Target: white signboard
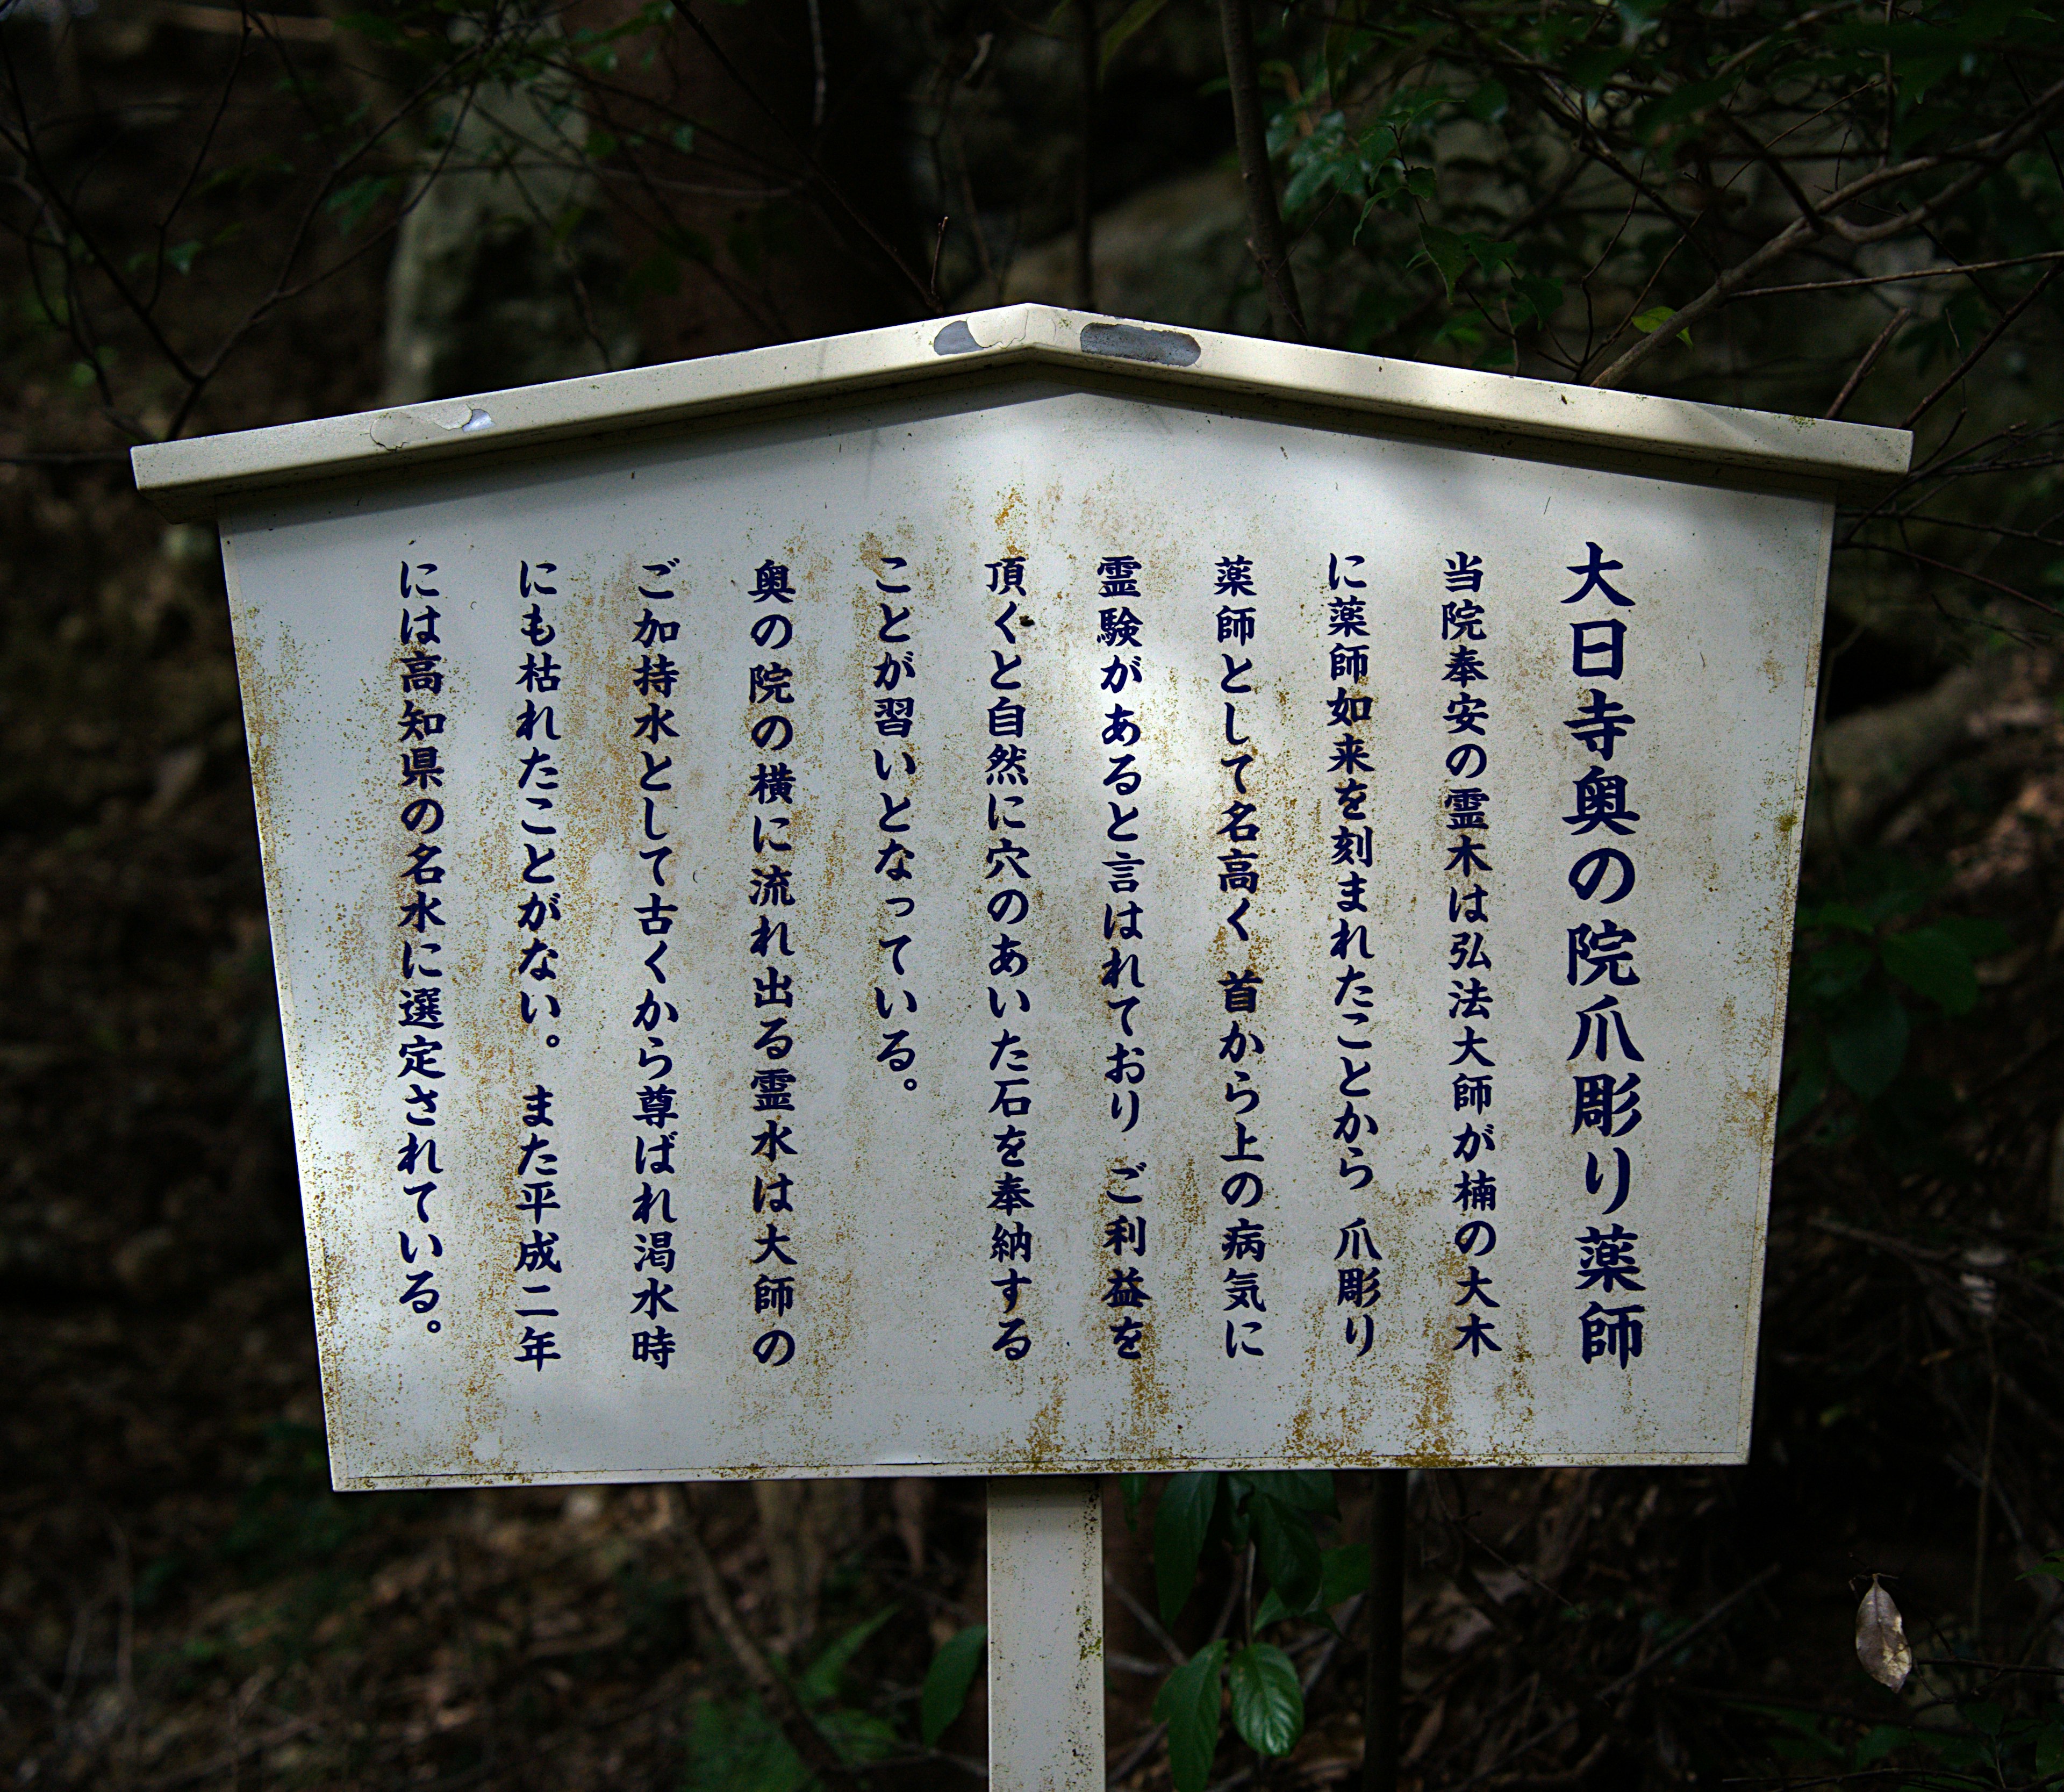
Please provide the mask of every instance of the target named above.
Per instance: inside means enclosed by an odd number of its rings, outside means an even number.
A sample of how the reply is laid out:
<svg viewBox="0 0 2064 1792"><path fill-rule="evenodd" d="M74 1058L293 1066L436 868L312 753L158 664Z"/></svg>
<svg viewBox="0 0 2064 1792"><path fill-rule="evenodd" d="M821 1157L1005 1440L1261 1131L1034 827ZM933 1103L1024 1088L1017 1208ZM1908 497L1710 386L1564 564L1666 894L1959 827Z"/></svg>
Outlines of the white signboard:
<svg viewBox="0 0 2064 1792"><path fill-rule="evenodd" d="M455 462L435 478L231 500L224 525L288 1054L333 1452L340 1485L1370 1464L1735 1461L1745 1455L1787 958L1832 509L1828 501L1381 435L1337 418L1229 415L1159 388L1097 389L1041 371L526 461Z"/></svg>

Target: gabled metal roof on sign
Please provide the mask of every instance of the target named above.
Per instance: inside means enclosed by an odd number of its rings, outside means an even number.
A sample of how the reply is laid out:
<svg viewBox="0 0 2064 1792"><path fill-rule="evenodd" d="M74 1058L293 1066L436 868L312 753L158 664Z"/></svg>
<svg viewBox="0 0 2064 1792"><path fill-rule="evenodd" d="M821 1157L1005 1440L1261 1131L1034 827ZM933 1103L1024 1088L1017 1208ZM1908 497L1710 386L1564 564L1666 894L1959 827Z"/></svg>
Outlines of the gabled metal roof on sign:
<svg viewBox="0 0 2064 1792"><path fill-rule="evenodd" d="M1688 481L1756 483L1856 497L1880 492L1906 473L1912 445L1909 433L1445 367L1026 304L734 353L133 449L137 489L173 520L206 518L292 491L547 449L808 409L839 401L1029 376L1181 404L1284 409L1301 422L1436 437L1483 450L1599 459Z"/></svg>

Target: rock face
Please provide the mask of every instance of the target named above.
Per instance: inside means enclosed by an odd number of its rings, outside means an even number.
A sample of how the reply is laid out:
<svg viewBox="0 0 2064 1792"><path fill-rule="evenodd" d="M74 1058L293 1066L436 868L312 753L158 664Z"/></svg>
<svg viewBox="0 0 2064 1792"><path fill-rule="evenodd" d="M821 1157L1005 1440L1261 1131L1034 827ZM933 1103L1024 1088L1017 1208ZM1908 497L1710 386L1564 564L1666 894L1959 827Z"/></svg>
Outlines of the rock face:
<svg viewBox="0 0 2064 1792"><path fill-rule="evenodd" d="M1093 261L1097 307L1099 310L1173 324L1217 329L1246 329L1248 309L1265 318L1256 294L1252 304L1243 303L1242 287L1253 285L1252 260L1244 245L1245 210L1239 177L1230 169L1207 171L1147 187L1094 218ZM1026 250L1014 260L1004 279L1002 303L1073 304L1073 236L1066 233Z"/></svg>
<svg viewBox="0 0 2064 1792"><path fill-rule="evenodd" d="M1997 669L1969 666L1953 670L1929 691L1840 719L1821 727L1816 740L1807 820L1806 849L1815 859L1869 846L1899 802L1933 769L1970 741L1970 719L1993 688Z"/></svg>
<svg viewBox="0 0 2064 1792"><path fill-rule="evenodd" d="M623 256L616 235L594 209L594 178L580 161L587 123L572 95L539 82L528 88L483 87L448 121L449 151L420 179L398 235L389 274L381 403L393 405L596 372L634 364L640 350L635 319L615 297L623 288Z"/></svg>
<svg viewBox="0 0 2064 1792"><path fill-rule="evenodd" d="M1094 217L1092 257L1097 310L1151 321L1265 336L1272 334L1253 259L1247 246L1248 219L1240 176L1226 166L1149 186ZM1361 272L1350 260L1327 262L1308 240L1291 254L1308 316L1315 320L1317 340L1339 340L1361 288ZM1035 302L1065 306L1074 304L1072 232L1024 250L1012 260L1002 280L1002 303ZM958 301L970 307L988 303L986 283L980 283Z"/></svg>

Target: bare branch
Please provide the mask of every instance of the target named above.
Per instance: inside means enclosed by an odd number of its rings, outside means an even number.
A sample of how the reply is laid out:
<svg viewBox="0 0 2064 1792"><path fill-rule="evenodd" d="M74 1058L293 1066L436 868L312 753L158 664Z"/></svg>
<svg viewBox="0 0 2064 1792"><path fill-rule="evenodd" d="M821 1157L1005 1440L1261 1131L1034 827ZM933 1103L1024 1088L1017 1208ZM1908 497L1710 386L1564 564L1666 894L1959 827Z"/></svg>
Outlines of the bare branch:
<svg viewBox="0 0 2064 1792"><path fill-rule="evenodd" d="M2011 124L1953 155L1946 154L1921 157L1868 172L1828 196L1810 218L1798 219L1720 275L1713 284L1594 377L1590 384L1602 388L1615 387L1664 347L1672 336L1725 304L1757 273L1793 251L1821 225L1836 228L1847 241L1857 244L1890 240L1957 206L2005 159L2036 138L2064 101L2064 82L2054 85ZM1832 215L1889 186L1961 161L1972 163L1966 171L1922 201L1880 224L1864 228L1844 224Z"/></svg>
<svg viewBox="0 0 2064 1792"><path fill-rule="evenodd" d="M1897 311L1866 351L1824 414L1826 420L1837 420L1851 398L1897 332L1913 314L1911 308L1902 306Z"/></svg>
<svg viewBox="0 0 2064 1792"><path fill-rule="evenodd" d="M1900 426L1910 430L1941 397L1959 384L2015 322L2037 300L2064 269L2053 264L2029 292L2006 312L1989 332L1975 344L1953 370L1913 409Z"/></svg>
<svg viewBox="0 0 2064 1792"><path fill-rule="evenodd" d="M2064 250L1983 262L1962 264L1883 275L1767 286L1737 292L1734 296L1736 301L1796 293L1856 289L1942 278L1969 276L1973 274L2064 260Z"/></svg>
<svg viewBox="0 0 2064 1792"><path fill-rule="evenodd" d="M670 1489L682 1548L699 1601L768 1713L800 1760L830 1792L861 1792L861 1783L812 1719L790 1685L776 1670L744 1626L700 1537L695 1515L679 1489Z"/></svg>

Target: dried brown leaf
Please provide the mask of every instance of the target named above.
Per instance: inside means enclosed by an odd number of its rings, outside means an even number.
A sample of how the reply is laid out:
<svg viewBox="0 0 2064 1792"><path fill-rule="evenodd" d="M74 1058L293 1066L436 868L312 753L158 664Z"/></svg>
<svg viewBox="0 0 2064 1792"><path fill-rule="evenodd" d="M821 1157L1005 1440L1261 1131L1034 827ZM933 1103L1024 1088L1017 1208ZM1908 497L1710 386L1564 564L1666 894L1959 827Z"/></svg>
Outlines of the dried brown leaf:
<svg viewBox="0 0 2064 1792"><path fill-rule="evenodd" d="M1860 1604L1856 1618L1855 1645L1859 1662L1873 1677L1895 1692L1901 1688L1911 1672L1913 1661L1901 1613L1893 1601L1873 1574L1869 1589Z"/></svg>

